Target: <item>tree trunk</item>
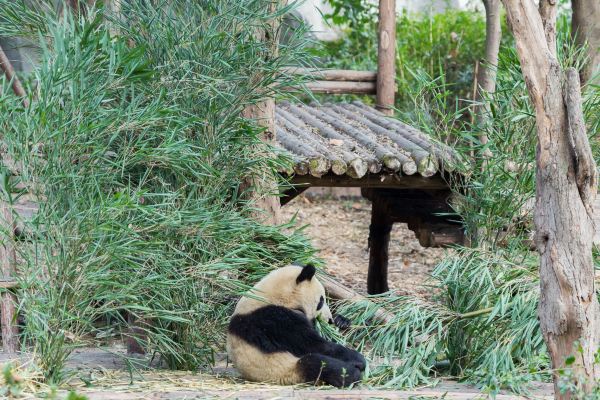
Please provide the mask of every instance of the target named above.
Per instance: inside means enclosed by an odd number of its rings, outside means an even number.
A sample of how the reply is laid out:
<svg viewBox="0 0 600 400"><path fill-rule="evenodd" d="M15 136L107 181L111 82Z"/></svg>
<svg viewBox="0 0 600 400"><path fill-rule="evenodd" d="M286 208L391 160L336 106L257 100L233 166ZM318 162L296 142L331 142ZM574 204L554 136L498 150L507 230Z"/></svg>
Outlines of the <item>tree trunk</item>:
<svg viewBox="0 0 600 400"><path fill-rule="evenodd" d="M551 357L553 369L565 368L568 356L575 356L575 361L571 366L580 378L578 384L588 393L600 374L600 366L594 365L594 355L599 343L599 306L595 291L592 252L593 222L593 203L597 188L596 170L583 120L578 76L573 69L567 71L565 90L562 85L565 76L556 57L555 37L555 0L541 0L539 11L532 0L503 0L514 35L523 73L536 114L538 145L537 149L536 200L535 222L537 247L541 257L539 318L541 329ZM555 374L555 398L570 398L570 393L560 395ZM584 350L577 352L576 343Z"/></svg>
<svg viewBox="0 0 600 400"><path fill-rule="evenodd" d="M479 101L483 101L483 93L495 93L499 49L502 34L501 30L500 9L501 0L483 0L486 12L486 32L485 55L485 63L481 64L477 78L479 88L477 92ZM489 107L483 104L477 107L476 113L478 126L482 126L486 124L489 116ZM485 145L488 141L488 136L483 132L480 137L481 144Z"/></svg>
<svg viewBox="0 0 600 400"><path fill-rule="evenodd" d="M600 74L600 1L596 0L572 0L572 7L573 11L572 18L572 34L579 45L587 45L587 50L588 60L580 73L582 83L588 82L592 77L595 77L594 83L600 83L600 77L597 75Z"/></svg>

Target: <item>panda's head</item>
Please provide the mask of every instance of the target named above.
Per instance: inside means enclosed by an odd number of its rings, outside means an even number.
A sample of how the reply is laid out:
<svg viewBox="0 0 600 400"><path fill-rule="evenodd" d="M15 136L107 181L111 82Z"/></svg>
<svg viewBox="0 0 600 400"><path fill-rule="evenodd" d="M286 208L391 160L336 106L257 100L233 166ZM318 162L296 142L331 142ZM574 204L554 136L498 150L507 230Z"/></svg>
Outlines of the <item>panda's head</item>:
<svg viewBox="0 0 600 400"><path fill-rule="evenodd" d="M281 306L293 310L306 316L306 318L313 322L319 317L326 322L333 323L332 315L326 301L324 286L319 282L315 275L316 271L315 267L311 264L303 266L291 265L277 269L271 272L266 276L254 287L256 295L262 297L270 304ZM237 310L238 312L251 311L250 310ZM252 301L256 308L258 304Z"/></svg>

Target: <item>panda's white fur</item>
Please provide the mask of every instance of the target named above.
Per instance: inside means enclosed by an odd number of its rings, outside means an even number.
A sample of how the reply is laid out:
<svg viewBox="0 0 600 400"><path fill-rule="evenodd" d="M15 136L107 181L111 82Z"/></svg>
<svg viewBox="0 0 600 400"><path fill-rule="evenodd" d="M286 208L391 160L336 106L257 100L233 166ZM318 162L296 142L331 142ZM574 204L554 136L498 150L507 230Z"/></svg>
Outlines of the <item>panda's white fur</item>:
<svg viewBox="0 0 600 400"><path fill-rule="evenodd" d="M315 318L319 318L328 322L333 322L332 314L325 300L325 289L316 277L314 267L291 265L272 271L253 287L251 296L244 296L239 300L231 320L227 337L227 352L232 362L243 377L248 380L281 384L293 384L320 380L336 386L345 386L359 379L366 362L360 353L328 341L319 336L314 327Z"/></svg>

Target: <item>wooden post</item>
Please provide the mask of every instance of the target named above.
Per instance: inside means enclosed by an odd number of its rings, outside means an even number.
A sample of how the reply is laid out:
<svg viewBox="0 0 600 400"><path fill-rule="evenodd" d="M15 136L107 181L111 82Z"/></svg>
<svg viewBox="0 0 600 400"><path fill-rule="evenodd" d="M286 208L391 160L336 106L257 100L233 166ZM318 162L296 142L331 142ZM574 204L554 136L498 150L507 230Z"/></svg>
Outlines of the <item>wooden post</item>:
<svg viewBox="0 0 600 400"><path fill-rule="evenodd" d="M392 115L393 111L395 92L395 61L396 39L396 25L395 0L379 0L379 15L378 38L378 64L377 81L376 106L378 110L387 115Z"/></svg>
<svg viewBox="0 0 600 400"><path fill-rule="evenodd" d="M372 200L371 223L369 229L369 238L368 240L370 253L369 258L369 265L367 281L367 292L370 294L378 294L386 292L389 290L387 278L388 274L388 252L390 236L393 223L389 215L388 210L382 197L374 194Z"/></svg>
<svg viewBox="0 0 600 400"><path fill-rule="evenodd" d="M129 328L129 332L126 338L126 346L128 355L144 355L146 352L144 348L141 343L147 342L147 336L144 329L141 327L145 321L139 319L129 312L127 315L127 320Z"/></svg>
<svg viewBox="0 0 600 400"><path fill-rule="evenodd" d="M260 212L254 213L254 218L264 224L275 225L279 224L281 219L281 208L280 201L278 197L278 185L276 177L269 171L264 171L248 178L242 183L241 188L252 201L254 206ZM243 117L255 120L258 125L265 128L261 136L261 140L266 143L273 144L276 136L275 125L275 102L274 98L268 98L263 101L252 105L247 106L243 112ZM278 53L278 20L273 19L267 29L257 31L256 35L258 39L265 42L269 45L271 52L270 57L276 57ZM268 6L270 12L275 12L279 6L279 1L273 1ZM265 154L257 154L259 157Z"/></svg>
<svg viewBox="0 0 600 400"><path fill-rule="evenodd" d="M8 281L12 280L16 275L16 253L14 245L14 236L15 226L10 207L6 202L0 200L0 222L6 230L6 234L0 246L0 271L2 279ZM9 353L17 352L19 346L18 341L18 331L15 305L17 301L16 296L8 289L4 289L0 296L1 329L2 337L3 351Z"/></svg>

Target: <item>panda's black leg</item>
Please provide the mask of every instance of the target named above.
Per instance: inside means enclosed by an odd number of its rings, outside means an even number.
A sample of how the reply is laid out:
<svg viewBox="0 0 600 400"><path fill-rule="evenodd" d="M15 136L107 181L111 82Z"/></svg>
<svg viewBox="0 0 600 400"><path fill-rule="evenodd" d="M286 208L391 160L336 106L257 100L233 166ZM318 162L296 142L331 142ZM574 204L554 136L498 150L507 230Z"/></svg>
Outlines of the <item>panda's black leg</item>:
<svg viewBox="0 0 600 400"><path fill-rule="evenodd" d="M361 371L364 371L366 367L366 360L362 354L352 349L350 349L336 343L331 342L327 342L320 351L321 353L326 355L351 364L353 365Z"/></svg>
<svg viewBox="0 0 600 400"><path fill-rule="evenodd" d="M300 358L297 365L300 371L303 375L306 382L313 382L322 381L330 385L337 387L344 387L360 380L361 376L361 371L352 363L343 361L323 354L315 353L310 353Z"/></svg>

